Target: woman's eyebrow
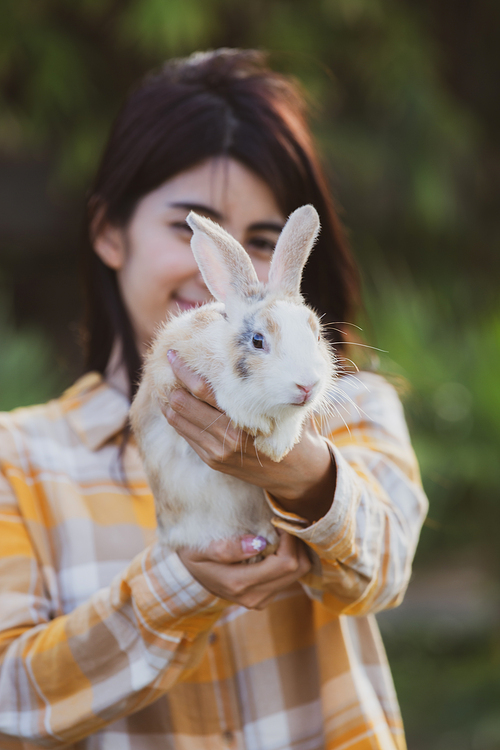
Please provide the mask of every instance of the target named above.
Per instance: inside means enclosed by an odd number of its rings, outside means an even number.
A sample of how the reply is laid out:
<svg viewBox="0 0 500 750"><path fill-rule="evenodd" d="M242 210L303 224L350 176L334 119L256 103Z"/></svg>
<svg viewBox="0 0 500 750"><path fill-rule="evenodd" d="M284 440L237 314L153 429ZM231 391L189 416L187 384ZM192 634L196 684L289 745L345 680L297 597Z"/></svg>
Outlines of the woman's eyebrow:
<svg viewBox="0 0 500 750"><path fill-rule="evenodd" d="M169 204L170 207L175 208L179 208L183 209L187 211L193 211L200 214L207 215L212 218L220 222L223 218L222 214L221 214L213 208L202 204L193 203L175 202Z"/></svg>
<svg viewBox="0 0 500 750"><path fill-rule="evenodd" d="M212 207L201 204L188 202L175 202L169 204L170 207L175 208L179 208L188 211L194 211L200 214L207 215L217 221L221 222L224 218L222 214ZM272 231L279 234L282 231L284 224L279 222L267 221L255 222L248 227L248 231L252 232L259 231Z"/></svg>

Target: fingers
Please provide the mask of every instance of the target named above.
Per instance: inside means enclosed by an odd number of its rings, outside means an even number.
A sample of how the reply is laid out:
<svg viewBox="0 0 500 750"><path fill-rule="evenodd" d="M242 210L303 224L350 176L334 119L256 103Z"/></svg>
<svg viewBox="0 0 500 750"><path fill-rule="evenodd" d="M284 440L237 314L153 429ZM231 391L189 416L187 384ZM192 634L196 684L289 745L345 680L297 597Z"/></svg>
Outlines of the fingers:
<svg viewBox="0 0 500 750"><path fill-rule="evenodd" d="M233 564L242 562L263 552L267 546L267 540L260 536L256 536L248 534L240 537L212 542L205 552L194 553L193 558L199 562L204 561L210 561L225 564Z"/></svg>
<svg viewBox="0 0 500 750"><path fill-rule="evenodd" d="M205 402L201 401L183 388L177 388L171 392L168 405L175 414L185 418L191 422L195 426L201 429L209 430L211 426L220 422L222 430L226 428L230 421L226 415ZM175 415L171 415L171 419L175 419Z"/></svg>
<svg viewBox="0 0 500 750"><path fill-rule="evenodd" d="M311 565L303 543L294 536L285 532L280 535L279 546L274 554L267 557L260 563L261 571L255 570L254 575L250 574L250 579L255 584L262 581L271 584L279 581L284 585L288 585L307 572Z"/></svg>
<svg viewBox="0 0 500 750"><path fill-rule="evenodd" d="M181 384L192 394L199 400L208 404L215 408L218 408L213 391L209 383L187 366L183 360L179 357L175 351L170 350L167 354L169 362L176 377Z"/></svg>
<svg viewBox="0 0 500 750"><path fill-rule="evenodd" d="M240 451L240 442L239 433L232 427L228 418L223 414L210 407L206 406L209 412L198 408L200 403L185 391L178 390L172 395L170 404L166 406L163 412L169 423L194 449L202 459L212 468L219 468L219 464L223 464L236 452Z"/></svg>
<svg viewBox="0 0 500 750"><path fill-rule="evenodd" d="M171 392L169 402L163 406L163 412L169 423L177 432L189 442L196 444L195 450L200 456L204 460L213 468L221 462L227 461L233 454L237 453L239 460L246 447L247 435L235 427L227 416L213 407L199 400L183 388L179 388Z"/></svg>
<svg viewBox="0 0 500 750"><path fill-rule="evenodd" d="M188 549L180 550L179 556L193 576L211 592L222 598L250 609L263 609L278 592L288 587L309 571L311 564L304 545L301 541L290 535L283 533L280 538L280 543L276 553L270 555L260 562L248 565L234 564L255 555L255 549L250 553L242 552L241 539L229 540L212 545L203 554Z"/></svg>
<svg viewBox="0 0 500 750"><path fill-rule="evenodd" d="M285 533L280 540L280 544L277 552L267 557L261 562L245 566L234 566L232 569L235 575L228 583L232 600L250 609L263 609L274 598L276 594L290 586L309 571L311 564L304 544L294 536Z"/></svg>
<svg viewBox="0 0 500 750"><path fill-rule="evenodd" d="M244 462L248 473L241 477L251 482L253 477L251 472L255 465L261 468L267 457L258 457L253 450L253 438L241 429L235 427L229 418L219 410L212 390L209 384L186 365L174 351L170 350L168 356L173 370L182 387L177 388L171 392L168 403L164 405L163 412L169 423L191 446L206 463L212 468L239 476Z"/></svg>

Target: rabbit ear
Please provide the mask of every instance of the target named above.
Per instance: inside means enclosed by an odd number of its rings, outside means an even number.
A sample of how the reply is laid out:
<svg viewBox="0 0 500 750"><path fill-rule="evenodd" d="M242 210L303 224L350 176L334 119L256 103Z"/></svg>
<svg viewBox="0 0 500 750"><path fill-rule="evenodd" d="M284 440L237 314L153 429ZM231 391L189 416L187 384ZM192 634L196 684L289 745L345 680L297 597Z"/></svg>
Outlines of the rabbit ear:
<svg viewBox="0 0 500 750"><path fill-rule="evenodd" d="M311 205L304 205L293 212L286 223L278 239L271 263L268 286L270 290L283 292L288 295L295 296L300 295L300 288L302 271L312 249L320 228L319 216L315 208Z"/></svg>
<svg viewBox="0 0 500 750"><path fill-rule="evenodd" d="M251 295L258 283L258 279L252 263L244 248L227 232L214 222L191 211L186 220L193 231L193 236L191 240L191 247L205 282L209 290L216 299L225 303L229 295L246 296Z"/></svg>

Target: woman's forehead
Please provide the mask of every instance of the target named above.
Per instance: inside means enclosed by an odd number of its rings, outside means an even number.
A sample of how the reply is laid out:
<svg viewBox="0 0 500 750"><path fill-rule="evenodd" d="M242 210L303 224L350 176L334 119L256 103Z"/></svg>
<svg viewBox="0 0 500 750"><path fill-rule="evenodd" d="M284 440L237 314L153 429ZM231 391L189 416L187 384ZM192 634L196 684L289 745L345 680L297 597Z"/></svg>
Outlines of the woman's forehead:
<svg viewBox="0 0 500 750"><path fill-rule="evenodd" d="M164 183L149 195L156 201L160 201L164 208L175 208L188 211L193 210L208 216L216 221L223 221L231 216L242 214L250 220L254 214L254 221L266 221L270 224L269 229L282 228L284 219L272 191L263 179L239 162L229 157L214 157L178 174Z"/></svg>

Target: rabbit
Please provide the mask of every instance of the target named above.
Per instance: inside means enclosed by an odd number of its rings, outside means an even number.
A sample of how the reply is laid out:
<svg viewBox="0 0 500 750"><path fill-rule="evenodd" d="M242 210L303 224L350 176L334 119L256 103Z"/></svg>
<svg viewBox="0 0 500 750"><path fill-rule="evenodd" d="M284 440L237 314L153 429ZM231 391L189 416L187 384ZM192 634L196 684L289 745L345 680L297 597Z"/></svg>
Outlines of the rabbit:
<svg viewBox="0 0 500 750"><path fill-rule="evenodd" d="M213 541L249 534L266 538L266 555L277 548L278 537L272 522L273 515L262 489L209 467L167 421L162 411L171 391L178 385L167 358L167 351L174 348L186 364L211 384L219 408L229 416L233 424L253 436L256 450L279 463L299 440L304 420L324 403L336 373L335 358L327 341L323 338L319 318L304 302L299 291L302 271L319 231L319 217L313 206L306 204L291 214L279 237L271 262L268 284L260 283L248 254L236 240L213 221L191 212L186 220L193 231L191 247L207 287L216 300L173 316L160 326L145 360L141 382L131 408L130 421L155 499L160 541L174 551L186 546L202 551Z"/></svg>

